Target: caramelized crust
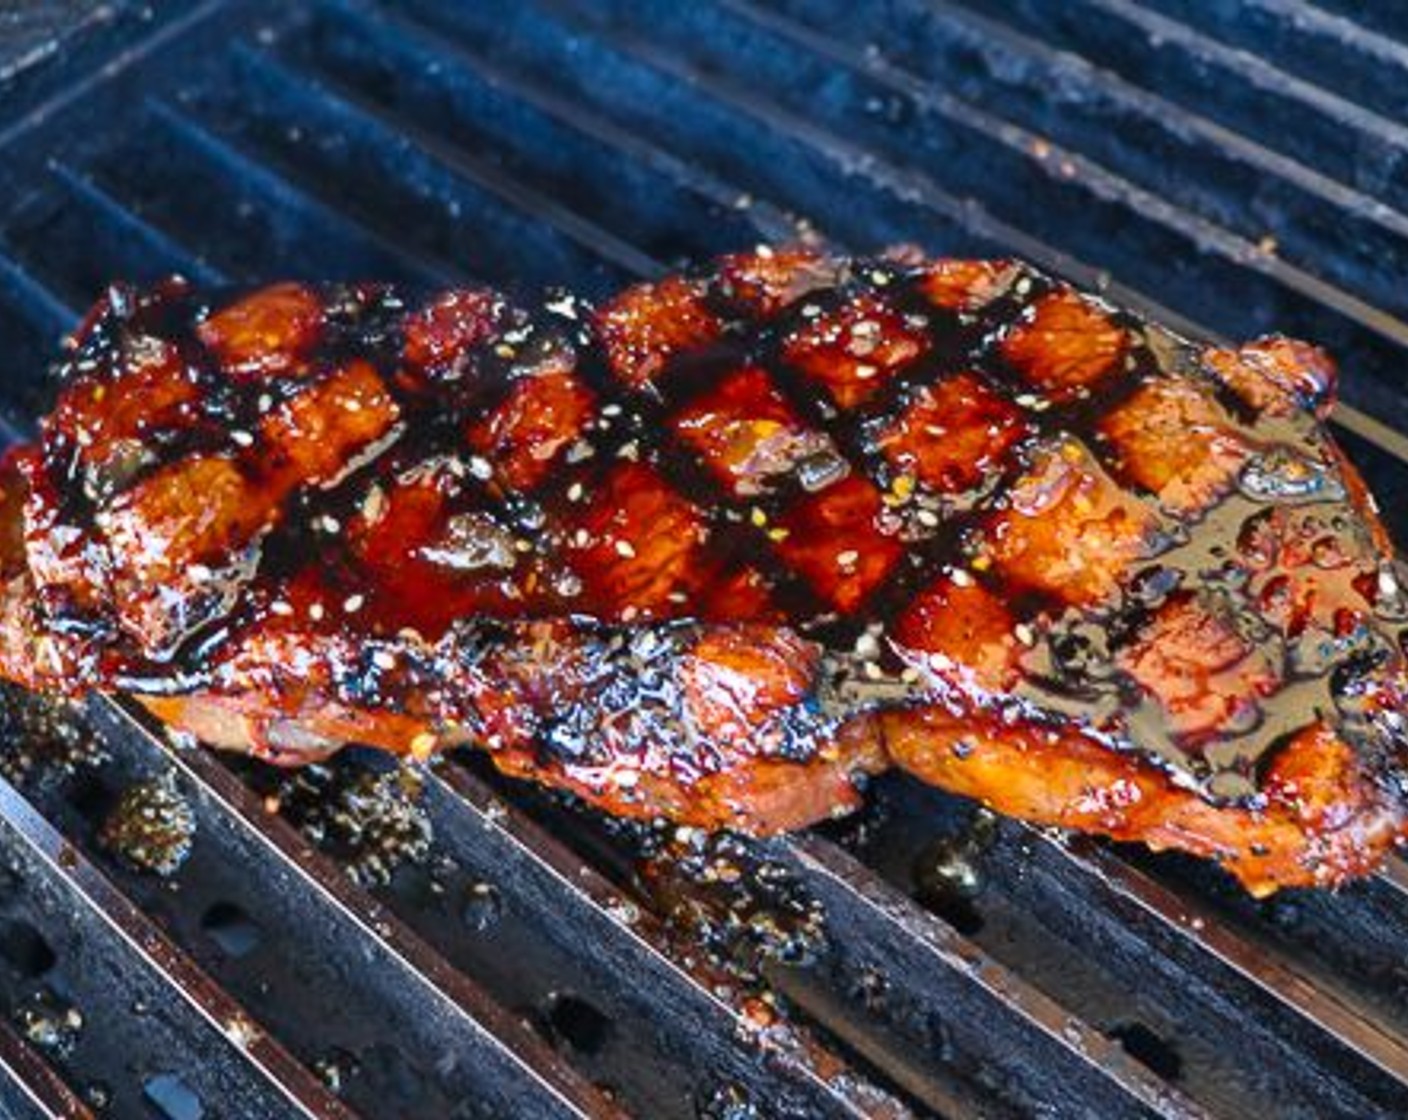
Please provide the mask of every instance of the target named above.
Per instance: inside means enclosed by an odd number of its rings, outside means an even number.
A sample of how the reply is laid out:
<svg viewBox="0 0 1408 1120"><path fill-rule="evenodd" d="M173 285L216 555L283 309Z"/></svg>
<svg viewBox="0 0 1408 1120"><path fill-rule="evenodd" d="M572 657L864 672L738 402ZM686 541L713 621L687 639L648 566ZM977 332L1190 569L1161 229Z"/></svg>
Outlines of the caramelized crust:
<svg viewBox="0 0 1408 1120"><path fill-rule="evenodd" d="M288 376L297 372L303 360L317 343L323 323L323 307L316 294L302 284L284 283L265 288L217 312L196 327L196 336L215 355L224 371L235 376L260 377Z"/></svg>
<svg viewBox="0 0 1408 1120"><path fill-rule="evenodd" d="M965 372L919 388L910 404L876 442L896 471L913 476L938 491L962 491L976 488L1004 466L1006 453L1030 431L1016 406L984 385L977 374Z"/></svg>
<svg viewBox="0 0 1408 1120"><path fill-rule="evenodd" d="M752 366L724 376L715 389L706 391L673 419L678 437L697 452L719 481L737 496L753 496L767 491L778 477L791 474L804 457L832 450L827 436L808 430L774 385L766 370Z"/></svg>
<svg viewBox="0 0 1408 1120"><path fill-rule="evenodd" d="M803 325L788 335L783 350L786 359L824 387L842 409L851 409L869 398L884 384L926 351L929 345L927 337L874 295L861 294L837 308L820 311L814 318L804 315Z"/></svg>
<svg viewBox="0 0 1408 1120"><path fill-rule="evenodd" d="M708 271L635 286L595 311L563 296L526 309L482 288L416 296L382 287L284 284L209 302L174 281L144 293L116 286L80 328L42 438L0 461L0 674L32 688L130 692L157 717L210 743L292 766L358 741L420 758L457 745L484 748L505 772L569 790L610 813L769 833L851 810L867 777L893 765L1015 816L1217 859L1258 895L1286 885L1331 885L1366 872L1404 833L1407 594L1369 495L1320 422L1333 396L1333 367L1317 349L1279 338L1232 350L1199 349L1012 262L927 261L914 252L846 262L804 247L733 254Z"/></svg>
<svg viewBox="0 0 1408 1120"><path fill-rule="evenodd" d="M962 260L944 259L924 265L918 287L926 298L936 306L955 312L975 312L990 303L1008 289L1021 273L1021 266L1011 261Z"/></svg>
<svg viewBox="0 0 1408 1120"><path fill-rule="evenodd" d="M1112 410L1099 426L1117 454L1119 469L1125 477L1158 497L1161 505L1174 514L1192 517L1202 513L1234 488L1241 469L1256 451L1236 430L1231 417L1216 403L1210 388L1186 381L1160 377L1141 386L1130 399Z"/></svg>
<svg viewBox="0 0 1408 1120"><path fill-rule="evenodd" d="M1055 400L1065 400L1089 391L1116 371L1129 343L1126 333L1084 297L1068 290L1059 290L1035 301L1028 319L1017 324L1002 342L1002 355L1034 385Z"/></svg>
<svg viewBox="0 0 1408 1120"><path fill-rule="evenodd" d="M1275 758L1264 781L1265 802L1257 808L1215 807L1193 792L1172 785L1165 773L1076 732L956 717L942 707L932 707L913 712L887 713L882 719L887 752L896 764L945 789L976 798L996 811L1043 824L1143 843L1156 850L1176 849L1219 861L1254 895L1265 896L1284 886L1331 886L1372 871L1384 850L1402 837L1405 825L1402 802L1369 779L1354 749L1325 727L1314 724L1295 736Z"/></svg>
<svg viewBox="0 0 1408 1120"><path fill-rule="evenodd" d="M627 385L637 389L650 385L672 357L707 344L717 338L722 325L706 305L704 285L678 277L670 277L656 283L638 285L628 289L597 314L598 331L612 371Z"/></svg>
<svg viewBox="0 0 1408 1120"><path fill-rule="evenodd" d="M1006 579L1076 606L1096 606L1114 597L1133 563L1153 553L1158 518L1133 496L1118 488L1083 446L1067 438L1035 449L1030 470L1015 482L988 530L989 550L981 558L995 563Z"/></svg>

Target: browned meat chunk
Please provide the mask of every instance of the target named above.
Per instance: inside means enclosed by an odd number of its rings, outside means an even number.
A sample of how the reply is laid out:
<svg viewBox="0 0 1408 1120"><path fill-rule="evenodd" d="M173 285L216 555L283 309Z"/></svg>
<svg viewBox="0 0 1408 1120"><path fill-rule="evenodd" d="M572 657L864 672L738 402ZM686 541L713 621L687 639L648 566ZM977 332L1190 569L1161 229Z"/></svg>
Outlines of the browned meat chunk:
<svg viewBox="0 0 1408 1120"><path fill-rule="evenodd" d="M39 689L129 691L159 717L216 745L295 765L357 741L417 756L464 744L485 749L505 772L570 790L609 812L766 833L853 809L865 776L894 765L1011 815L1216 858L1256 893L1362 875L1405 834L1408 595L1369 495L1320 423L1332 403L1333 367L1315 348L1278 338L1232 350L1202 349L1013 262L926 261L911 252L857 263L785 247L731 255L710 270L634 286L598 310L558 297L528 310L480 288L416 298L384 287L281 285L212 302L173 282L144 293L115 288L80 328L57 404L37 441L0 461L0 675Z"/></svg>

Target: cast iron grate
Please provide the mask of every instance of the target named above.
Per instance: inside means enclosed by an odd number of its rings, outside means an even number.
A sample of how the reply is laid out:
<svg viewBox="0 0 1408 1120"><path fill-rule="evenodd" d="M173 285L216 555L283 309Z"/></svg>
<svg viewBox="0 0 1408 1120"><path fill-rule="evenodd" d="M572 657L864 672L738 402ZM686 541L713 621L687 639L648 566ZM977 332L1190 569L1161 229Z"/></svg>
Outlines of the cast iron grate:
<svg viewBox="0 0 1408 1120"><path fill-rule="evenodd" d="M326 1L303 8L210 0L113 20L102 51L20 75L7 90L0 128L0 334L6 346L0 409L11 437L33 422L54 341L112 276L146 280L176 270L207 283L281 276L569 285L592 296L679 262L812 228L842 247L909 241L950 254L1019 254L1197 335L1283 329L1331 345L1347 370L1341 435L1408 540L1408 397L1399 372L1408 344L1400 277L1408 250L1408 124L1401 101L1408 33L1386 9L1352 23L1355 4L1160 0L895 0L861 7L831 0L476 3ZM82 780L0 787L0 993L15 1025L0 1030L0 1107L20 1116L573 1116L1231 1116L1271 1107L1284 1116L1396 1116L1408 1109L1408 875L1402 863L1340 896L1298 895L1252 904L1206 867L975 821L968 805L901 779L885 779L862 820L758 848L758 855L826 912L827 938L807 956L763 965L781 1017L673 938L632 874L630 852L605 824L459 761L424 777L436 864L364 888L267 807L246 773L214 755L172 750L121 707L97 702L86 717L110 759ZM93 813L131 783L166 776L190 801L198 829L192 858L169 884L124 868L95 843ZM39 996L81 1012L83 1028L45 1058L19 1037Z"/></svg>

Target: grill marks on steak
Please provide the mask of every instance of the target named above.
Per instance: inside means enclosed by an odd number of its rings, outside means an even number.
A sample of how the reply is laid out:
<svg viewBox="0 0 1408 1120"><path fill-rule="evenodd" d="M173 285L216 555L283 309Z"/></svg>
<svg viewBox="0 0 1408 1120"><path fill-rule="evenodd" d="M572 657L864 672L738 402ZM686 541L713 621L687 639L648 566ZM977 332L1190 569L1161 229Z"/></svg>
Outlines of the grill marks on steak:
<svg viewBox="0 0 1408 1120"><path fill-rule="evenodd" d="M504 771L570 789L611 812L770 832L855 807L862 776L894 764L1014 815L1216 857L1257 891L1360 874L1403 832L1403 592L1369 498L1320 425L1334 386L1330 363L1315 349L1278 338L1235 350L1202 350L1012 262L842 261L794 248L722 257L713 270L636 286L598 310L558 297L529 312L484 289L413 300L388 288L279 285L213 306L174 282L146 293L114 288L80 332L40 443L12 454L1 473L0 672L38 688L130 690L161 718L216 744L295 763L356 740L419 755L463 742L486 747Z"/></svg>

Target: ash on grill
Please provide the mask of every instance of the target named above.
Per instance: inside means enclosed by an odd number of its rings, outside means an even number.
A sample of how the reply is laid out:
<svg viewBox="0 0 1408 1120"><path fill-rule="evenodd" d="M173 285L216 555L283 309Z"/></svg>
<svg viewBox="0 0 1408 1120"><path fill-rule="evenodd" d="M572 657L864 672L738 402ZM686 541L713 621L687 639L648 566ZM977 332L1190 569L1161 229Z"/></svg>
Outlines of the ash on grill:
<svg viewBox="0 0 1408 1120"><path fill-rule="evenodd" d="M424 863L432 851L433 827L420 801L424 781L414 764L394 762L376 752L350 749L325 762L292 771L246 761L238 766L252 786L264 796L266 809L280 813L314 844L341 862L354 880L364 886L385 885L403 863Z"/></svg>

